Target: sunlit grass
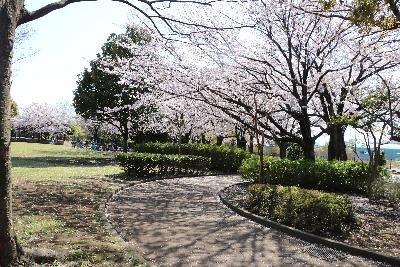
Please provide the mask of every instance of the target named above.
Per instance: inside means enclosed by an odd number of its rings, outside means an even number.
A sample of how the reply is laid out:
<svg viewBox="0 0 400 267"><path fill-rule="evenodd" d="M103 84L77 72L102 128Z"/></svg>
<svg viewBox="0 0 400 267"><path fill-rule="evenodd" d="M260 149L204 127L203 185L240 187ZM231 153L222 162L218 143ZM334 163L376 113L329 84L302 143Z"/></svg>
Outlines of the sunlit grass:
<svg viewBox="0 0 400 267"><path fill-rule="evenodd" d="M89 149L85 149L75 148L67 146L62 145L42 144L34 143L16 142L11 143L11 152L13 157L59 157L92 157L90 156L99 157L108 157L113 156L114 152L105 151L105 152L94 151Z"/></svg>
<svg viewBox="0 0 400 267"><path fill-rule="evenodd" d="M11 147L13 164L12 175L15 181L23 179L34 180L38 181L43 180L68 180L69 178L105 175L114 175L122 172L121 168L111 161L116 153L110 152L101 152L84 149L75 149L71 147L45 144L30 144L29 143L12 143ZM110 159L110 163L102 161L105 159Z"/></svg>
<svg viewBox="0 0 400 267"><path fill-rule="evenodd" d="M69 178L90 176L93 175L112 175L121 173L121 168L117 166L99 167L76 167L76 166L72 168L70 167L56 167L38 168L20 167L16 167L12 169L12 174L15 180L25 179L41 181L39 180L68 180Z"/></svg>
<svg viewBox="0 0 400 267"><path fill-rule="evenodd" d="M17 237L21 244L26 246L28 244L44 238L48 239L50 235L54 236L62 232L68 231L61 220L56 220L48 216L28 215L19 217L15 221L15 227L17 230Z"/></svg>

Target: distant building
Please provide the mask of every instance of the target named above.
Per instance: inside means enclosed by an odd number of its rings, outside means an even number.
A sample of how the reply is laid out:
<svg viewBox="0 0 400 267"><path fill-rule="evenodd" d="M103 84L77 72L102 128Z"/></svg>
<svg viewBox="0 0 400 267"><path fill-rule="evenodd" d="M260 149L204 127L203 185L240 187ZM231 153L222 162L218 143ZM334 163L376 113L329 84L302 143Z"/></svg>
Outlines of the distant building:
<svg viewBox="0 0 400 267"><path fill-rule="evenodd" d="M385 158L388 160L400 160L400 144L383 144L385 145L381 145L381 151L384 151L385 155ZM357 154L360 159L363 160L369 160L369 157L367 148L364 146L357 146L356 149Z"/></svg>

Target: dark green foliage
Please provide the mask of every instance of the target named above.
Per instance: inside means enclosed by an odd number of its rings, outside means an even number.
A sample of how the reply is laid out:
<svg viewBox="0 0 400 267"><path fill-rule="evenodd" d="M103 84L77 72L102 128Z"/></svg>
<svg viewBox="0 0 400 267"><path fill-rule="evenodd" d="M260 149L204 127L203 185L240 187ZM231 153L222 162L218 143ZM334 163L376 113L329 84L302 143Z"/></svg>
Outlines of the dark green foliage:
<svg viewBox="0 0 400 267"><path fill-rule="evenodd" d="M242 164L239 169L239 172L242 177L242 178L256 182L258 181L259 171L259 156L257 155L252 155L247 159L242 162ZM264 157L264 160L268 160L268 157Z"/></svg>
<svg viewBox="0 0 400 267"><path fill-rule="evenodd" d="M356 225L356 218L351 205L351 201L347 196L313 190L302 189L298 187L291 186L289 187L277 185L268 185L254 184L248 186L249 196L246 208L250 211L274 221L305 231L320 235L328 236L334 234L343 234Z"/></svg>
<svg viewBox="0 0 400 267"><path fill-rule="evenodd" d="M362 27L359 29L364 31L369 32L373 29L375 31L377 27L383 30L394 30L400 27L399 22L400 22L399 5L397 1L379 0L358 0L350 2L352 3L346 7L350 8L349 9L348 18L352 23ZM339 7L345 1L327 0L319 0L319 3L322 9L325 11L331 10L333 12L334 7Z"/></svg>
<svg viewBox="0 0 400 267"><path fill-rule="evenodd" d="M299 186L305 188L322 190L335 192L352 193L357 193L366 194L368 191L368 164L358 161L337 161L315 160L317 161L300 160L294 161L286 159L282 159L271 157L265 157L265 172L266 180L270 180L272 184L290 185ZM244 161L240 169L240 173L243 178L255 181L258 179L258 157L252 157Z"/></svg>
<svg viewBox="0 0 400 267"><path fill-rule="evenodd" d="M303 149L298 144L292 143L287 149L287 158L291 160L298 160L303 158L304 154Z"/></svg>
<svg viewBox="0 0 400 267"><path fill-rule="evenodd" d="M386 164L385 154L384 151L380 151L382 152L380 153L378 162L379 166L385 166Z"/></svg>
<svg viewBox="0 0 400 267"><path fill-rule="evenodd" d="M146 153L171 154L190 155L194 155L198 156L207 157L211 159L210 170L217 172L232 173L237 172L244 159L248 158L250 154L242 149L231 146L221 146L205 144L187 144L165 143L146 143L142 144L134 145L134 151Z"/></svg>
<svg viewBox="0 0 400 267"><path fill-rule="evenodd" d="M117 155L116 158L119 164L124 170L130 178L161 177L188 174L205 174L209 169L210 163L210 159L205 157L193 156L165 155L159 154L138 153L122 153Z"/></svg>
<svg viewBox="0 0 400 267"><path fill-rule="evenodd" d="M144 45L151 42L152 37L149 31L144 28L135 27L129 26L131 27L127 27L125 33L121 34L117 34L113 33L109 36L106 43L102 47L102 52L103 56L117 57L116 56L125 58L129 58L134 56L129 49L122 46L118 43L123 43L132 41L132 42L137 44Z"/></svg>

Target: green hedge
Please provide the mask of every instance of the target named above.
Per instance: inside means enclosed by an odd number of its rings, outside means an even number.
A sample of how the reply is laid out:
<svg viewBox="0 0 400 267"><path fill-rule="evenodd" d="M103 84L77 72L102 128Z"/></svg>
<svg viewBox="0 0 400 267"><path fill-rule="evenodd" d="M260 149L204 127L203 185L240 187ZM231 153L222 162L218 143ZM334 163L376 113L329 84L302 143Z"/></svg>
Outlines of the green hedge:
<svg viewBox="0 0 400 267"><path fill-rule="evenodd" d="M292 160L269 157L265 157L265 177L271 184L275 184L299 186L305 188L347 193L359 193L364 194L368 192L368 165L360 161L336 161L316 160L315 162L307 160ZM259 158L254 156L245 160L240 168L240 173L243 178L256 181L258 177L258 168Z"/></svg>
<svg viewBox="0 0 400 267"><path fill-rule="evenodd" d="M124 170L130 178L137 178L158 177L189 174L205 174L209 169L210 163L210 159L205 157L193 156L164 155L160 154L134 153L121 153L116 156L116 159L119 164Z"/></svg>
<svg viewBox="0 0 400 267"><path fill-rule="evenodd" d="M327 236L341 234L345 233L356 225L357 220L352 208L351 201L347 196L313 190L302 189L294 186L287 187L279 185L252 184L248 186L249 195L247 203L245 208L252 212L269 219L295 228L301 230L320 235Z"/></svg>
<svg viewBox="0 0 400 267"><path fill-rule="evenodd" d="M250 154L242 149L231 146L222 146L203 144L181 144L181 145L173 143L145 143L143 144L138 144L133 147L134 151L144 153L170 154L191 155L206 157L211 158L210 170L218 172L223 172L228 173L237 172L242 163L242 161L250 156Z"/></svg>

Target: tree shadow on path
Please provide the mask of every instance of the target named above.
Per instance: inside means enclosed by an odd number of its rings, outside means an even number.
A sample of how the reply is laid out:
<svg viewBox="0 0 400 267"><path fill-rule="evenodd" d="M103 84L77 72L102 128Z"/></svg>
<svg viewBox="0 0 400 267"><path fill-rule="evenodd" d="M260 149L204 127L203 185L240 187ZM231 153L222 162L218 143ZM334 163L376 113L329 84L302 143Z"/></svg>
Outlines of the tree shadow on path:
<svg viewBox="0 0 400 267"><path fill-rule="evenodd" d="M290 237L279 232L259 225L235 214L224 206L217 198L216 192L228 185L237 182L237 178L223 181L223 177L209 177L185 178L144 183L125 189L113 198L108 206L108 216L113 225L124 239L132 243L143 256L157 266L264 266L268 265L277 266L377 266L378 264L361 258L355 257L321 246L315 245Z"/></svg>

